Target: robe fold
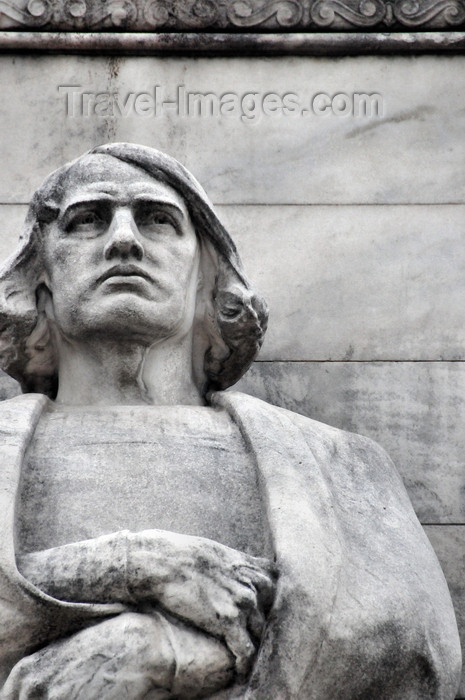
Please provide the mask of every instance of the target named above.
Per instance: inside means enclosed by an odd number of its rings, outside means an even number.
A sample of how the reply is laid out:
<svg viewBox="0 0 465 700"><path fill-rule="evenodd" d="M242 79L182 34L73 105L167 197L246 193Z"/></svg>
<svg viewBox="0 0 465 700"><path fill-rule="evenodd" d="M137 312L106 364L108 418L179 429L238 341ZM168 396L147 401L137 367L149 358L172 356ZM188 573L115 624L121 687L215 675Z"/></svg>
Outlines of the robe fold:
<svg viewBox="0 0 465 700"><path fill-rule="evenodd" d="M212 393L211 405L225 409L237 425L256 466L260 489L279 573L276 596L249 682L223 696L254 700L453 700L459 683L461 660L458 632L448 588L435 555L417 519L399 475L383 450L369 439L333 428L237 392ZM14 534L15 507L24 456L48 399L40 394L28 394L0 403L0 685L16 662L45 643L128 609L119 603L89 604L60 601L42 592L22 576L16 567Z"/></svg>

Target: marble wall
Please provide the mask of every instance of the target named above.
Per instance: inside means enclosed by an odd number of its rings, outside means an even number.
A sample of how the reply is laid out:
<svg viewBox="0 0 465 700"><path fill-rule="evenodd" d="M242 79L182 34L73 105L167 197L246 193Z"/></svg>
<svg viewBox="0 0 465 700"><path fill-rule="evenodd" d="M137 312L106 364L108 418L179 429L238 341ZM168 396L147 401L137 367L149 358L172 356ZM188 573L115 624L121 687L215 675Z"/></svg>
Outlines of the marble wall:
<svg viewBox="0 0 465 700"><path fill-rule="evenodd" d="M90 147L108 141L134 141L158 147L183 161L205 186L238 243L246 268L270 302L270 327L262 354L238 387L267 400L340 427L373 437L389 451L403 476L413 502L446 572L465 644L465 248L463 244L465 220L465 56L356 57L338 58L124 58L2 55L0 59L2 98L0 102L0 258L13 251L29 197L48 172ZM345 115L339 107L324 114L264 110L263 99L270 95L294 94L304 110L316 95L346 95L352 107ZM183 104L161 105L187 93L235 94L244 113L203 115L183 113ZM367 115L353 113L353 93L380 95L379 109ZM3 398L17 391L15 384L3 378L0 393Z"/></svg>

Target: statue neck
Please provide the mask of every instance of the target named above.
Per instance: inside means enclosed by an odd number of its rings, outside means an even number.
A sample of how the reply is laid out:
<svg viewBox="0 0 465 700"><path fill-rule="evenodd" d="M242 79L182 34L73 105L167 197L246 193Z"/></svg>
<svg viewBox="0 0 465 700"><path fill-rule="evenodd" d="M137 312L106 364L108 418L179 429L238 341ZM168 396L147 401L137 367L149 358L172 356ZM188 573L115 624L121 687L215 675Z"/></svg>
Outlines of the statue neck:
<svg viewBox="0 0 465 700"><path fill-rule="evenodd" d="M164 340L148 347L137 343L124 342L118 344L113 340L75 343L62 339L59 345L59 386L56 402L61 404L88 405L116 405L143 404L166 405L203 405L202 396L193 375L192 364L192 333L188 333L182 339L178 337Z"/></svg>

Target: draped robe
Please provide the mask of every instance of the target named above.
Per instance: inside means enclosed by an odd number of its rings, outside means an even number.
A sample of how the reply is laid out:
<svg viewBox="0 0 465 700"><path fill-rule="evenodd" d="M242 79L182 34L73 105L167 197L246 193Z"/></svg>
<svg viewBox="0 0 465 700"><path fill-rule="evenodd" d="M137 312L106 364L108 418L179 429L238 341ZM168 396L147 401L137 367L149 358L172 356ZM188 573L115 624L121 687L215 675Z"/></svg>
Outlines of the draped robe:
<svg viewBox="0 0 465 700"><path fill-rule="evenodd" d="M228 696L256 700L452 700L458 687L461 661L458 633L448 589L438 561L416 517L400 477L385 452L369 439L336 429L236 392L219 392L211 395L211 405L224 408L238 427L254 461L279 574L276 596L249 681L229 692ZM0 684L17 661L48 642L128 609L120 603L75 603L52 598L25 579L17 569L15 554L15 507L24 456L48 399L40 394L26 394L0 404Z"/></svg>

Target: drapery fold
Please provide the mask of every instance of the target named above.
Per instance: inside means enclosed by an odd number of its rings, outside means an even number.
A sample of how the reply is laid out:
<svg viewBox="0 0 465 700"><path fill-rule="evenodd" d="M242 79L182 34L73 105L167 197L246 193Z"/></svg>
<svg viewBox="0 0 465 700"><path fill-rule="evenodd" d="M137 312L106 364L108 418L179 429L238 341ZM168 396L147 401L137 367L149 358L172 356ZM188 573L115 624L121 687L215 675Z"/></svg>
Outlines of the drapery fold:
<svg viewBox="0 0 465 700"><path fill-rule="evenodd" d="M277 566L280 573L276 597L249 683L220 697L242 697L246 700L400 700L452 700L459 683L460 647L455 619L445 579L433 551L413 511L401 480L385 452L371 440L332 428L237 392L218 392L211 395L212 406L225 409L238 426L255 463ZM37 423L49 400L40 394L28 394L0 403L0 662L2 683L16 661L40 646L103 618L128 610L124 605L72 603L49 597L25 579L16 568L14 537L15 508L23 459Z"/></svg>

